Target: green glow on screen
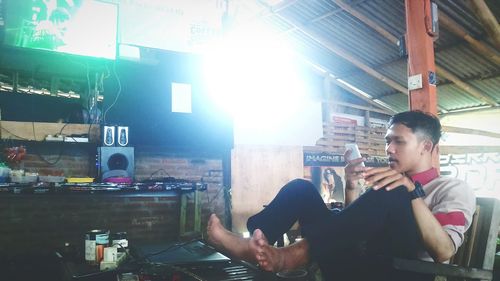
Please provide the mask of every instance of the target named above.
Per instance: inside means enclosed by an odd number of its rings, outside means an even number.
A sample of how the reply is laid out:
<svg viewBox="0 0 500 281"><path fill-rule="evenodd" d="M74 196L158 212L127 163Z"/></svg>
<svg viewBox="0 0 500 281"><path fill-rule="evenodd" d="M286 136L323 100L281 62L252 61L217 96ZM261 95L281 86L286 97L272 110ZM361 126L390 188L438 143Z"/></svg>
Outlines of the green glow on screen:
<svg viewBox="0 0 500 281"><path fill-rule="evenodd" d="M117 8L115 4L91 0L69 1L48 0L43 1L23 0L10 0L6 2L5 31L5 44L12 46L54 51L71 54L112 59L116 58Z"/></svg>

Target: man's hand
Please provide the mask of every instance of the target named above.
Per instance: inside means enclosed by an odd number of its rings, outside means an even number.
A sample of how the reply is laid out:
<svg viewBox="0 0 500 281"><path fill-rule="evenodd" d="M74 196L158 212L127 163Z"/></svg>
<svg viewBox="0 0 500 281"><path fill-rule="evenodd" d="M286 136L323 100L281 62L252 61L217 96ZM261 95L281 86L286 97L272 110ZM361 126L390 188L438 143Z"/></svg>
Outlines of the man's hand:
<svg viewBox="0 0 500 281"><path fill-rule="evenodd" d="M346 185L346 189L351 190L355 189L357 188L357 184L359 180L364 178L363 172L364 173L366 169L367 168L359 164L366 160L363 158L358 158L348 161L346 161L347 165L344 168ZM346 150L344 154L344 159L348 159L352 152L351 150Z"/></svg>
<svg viewBox="0 0 500 281"><path fill-rule="evenodd" d="M360 164L366 159L360 158L357 159L353 159L349 161L346 161L347 164L344 169L345 183L346 181L345 192L345 206L347 206L354 201L360 196L361 192L361 188L358 187L358 181L364 178L363 174L366 168ZM347 150L344 154L344 159L348 159L352 152L351 150Z"/></svg>
<svg viewBox="0 0 500 281"><path fill-rule="evenodd" d="M381 188L385 188L388 192L389 191L401 185L403 185L407 188L408 192L412 192L415 188L415 186L411 179L404 174L398 172L390 167L378 167L376 168L368 168L364 173L365 184L372 187L375 191Z"/></svg>

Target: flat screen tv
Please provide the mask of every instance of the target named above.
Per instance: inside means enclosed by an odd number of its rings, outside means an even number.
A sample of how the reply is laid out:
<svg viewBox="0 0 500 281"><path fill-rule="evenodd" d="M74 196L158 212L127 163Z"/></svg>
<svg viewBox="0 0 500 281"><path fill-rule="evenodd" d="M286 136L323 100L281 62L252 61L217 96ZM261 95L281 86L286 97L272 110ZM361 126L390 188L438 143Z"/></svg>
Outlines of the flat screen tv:
<svg viewBox="0 0 500 281"><path fill-rule="evenodd" d="M116 51L118 12L117 4L94 0L4 0L4 15L5 25L4 44L8 46L37 49L77 55L111 59L115 59Z"/></svg>

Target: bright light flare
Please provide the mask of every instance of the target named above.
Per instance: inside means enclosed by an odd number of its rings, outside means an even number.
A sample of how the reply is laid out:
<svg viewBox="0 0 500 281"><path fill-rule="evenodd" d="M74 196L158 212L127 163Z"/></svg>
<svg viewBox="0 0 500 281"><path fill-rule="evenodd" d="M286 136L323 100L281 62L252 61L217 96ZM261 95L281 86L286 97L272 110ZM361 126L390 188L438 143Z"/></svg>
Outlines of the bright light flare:
<svg viewBox="0 0 500 281"><path fill-rule="evenodd" d="M251 30L236 30L215 46L205 56L204 71L207 87L214 101L224 110L230 112L235 120L235 124L253 129L258 128L262 130L274 128L287 121L303 103L306 96L306 92L303 80L300 76L297 69L294 56L290 48L284 41L280 41L280 36L270 34L253 26Z"/></svg>

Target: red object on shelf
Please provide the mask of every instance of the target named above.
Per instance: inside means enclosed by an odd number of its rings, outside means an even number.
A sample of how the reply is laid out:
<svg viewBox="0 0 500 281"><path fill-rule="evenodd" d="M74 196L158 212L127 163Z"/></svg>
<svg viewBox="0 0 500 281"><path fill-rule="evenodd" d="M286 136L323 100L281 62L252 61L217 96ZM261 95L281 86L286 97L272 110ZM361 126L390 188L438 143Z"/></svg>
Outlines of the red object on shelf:
<svg viewBox="0 0 500 281"><path fill-rule="evenodd" d="M334 116L333 115L332 120L334 124L348 125L357 126L357 120L344 117Z"/></svg>
<svg viewBox="0 0 500 281"><path fill-rule="evenodd" d="M9 147L4 149L4 154L8 162L13 163L18 163L23 159L27 152L25 147L24 146L20 146L18 147Z"/></svg>

